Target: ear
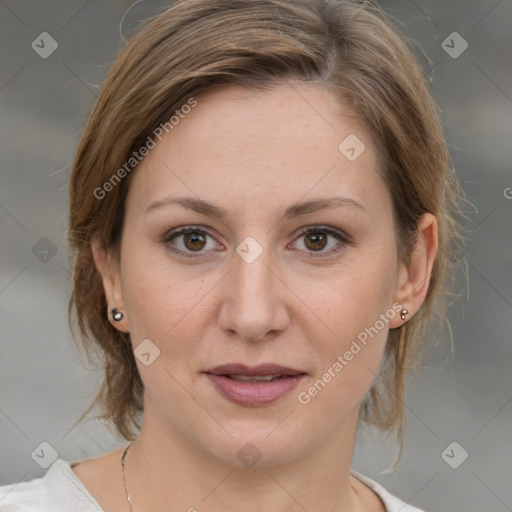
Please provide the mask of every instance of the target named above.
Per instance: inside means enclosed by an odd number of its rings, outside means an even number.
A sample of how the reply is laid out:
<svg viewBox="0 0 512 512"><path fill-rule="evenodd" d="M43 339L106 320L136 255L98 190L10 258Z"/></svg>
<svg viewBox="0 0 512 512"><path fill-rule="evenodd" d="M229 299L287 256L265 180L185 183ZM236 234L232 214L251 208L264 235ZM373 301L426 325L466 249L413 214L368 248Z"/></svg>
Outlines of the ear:
<svg viewBox="0 0 512 512"><path fill-rule="evenodd" d="M95 265L101 275L108 308L106 313L111 324L117 329L122 332L129 332L129 328L126 310L122 291L120 275L120 267L119 263L115 257L110 251L106 251L96 239L91 245L91 248ZM123 318L119 321L114 321L112 314L114 307L123 314Z"/></svg>
<svg viewBox="0 0 512 512"><path fill-rule="evenodd" d="M408 313L403 321L398 313L389 323L390 328L394 328L399 327L411 319L414 314L419 310L425 299L430 283L430 279L433 266L438 250L438 225L436 217L430 213L425 213L420 219L418 226L418 231L417 242L412 252L409 265L401 264L398 275L397 287L395 291L395 301L408 311Z"/></svg>

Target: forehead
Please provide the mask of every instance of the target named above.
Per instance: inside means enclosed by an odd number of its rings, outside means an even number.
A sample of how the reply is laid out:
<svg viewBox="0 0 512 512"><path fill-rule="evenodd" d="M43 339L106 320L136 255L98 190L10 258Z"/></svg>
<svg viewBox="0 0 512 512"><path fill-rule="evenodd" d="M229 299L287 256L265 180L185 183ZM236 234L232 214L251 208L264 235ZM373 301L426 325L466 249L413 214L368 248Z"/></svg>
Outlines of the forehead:
<svg viewBox="0 0 512 512"><path fill-rule="evenodd" d="M216 149L219 155L234 154L227 149L248 152L265 152L265 147L272 148L272 155L290 160L294 155L285 152L290 147L297 151L303 146L303 152L317 153L326 151L337 156L338 144L348 131L358 133L361 138L368 139L367 130L341 101L324 86L295 81L281 83L266 91L259 91L234 86L211 89L197 98L198 106L186 116L176 128L179 133L181 144L187 143L208 145L212 151ZM232 148L222 147L221 142L227 137L233 144ZM279 147L286 153L281 154Z"/></svg>
<svg viewBox="0 0 512 512"><path fill-rule="evenodd" d="M158 142L137 168L129 192L129 201L144 209L152 202L162 199L166 194L195 195L213 203L223 202L233 206L270 207L277 202L294 202L303 197L339 192L361 202L370 202L379 188L382 196L384 184L379 174L376 152L367 130L340 100L323 87L301 82L289 82L277 86L268 91L256 91L232 86L213 89L197 97L197 106L180 116L179 122Z"/></svg>

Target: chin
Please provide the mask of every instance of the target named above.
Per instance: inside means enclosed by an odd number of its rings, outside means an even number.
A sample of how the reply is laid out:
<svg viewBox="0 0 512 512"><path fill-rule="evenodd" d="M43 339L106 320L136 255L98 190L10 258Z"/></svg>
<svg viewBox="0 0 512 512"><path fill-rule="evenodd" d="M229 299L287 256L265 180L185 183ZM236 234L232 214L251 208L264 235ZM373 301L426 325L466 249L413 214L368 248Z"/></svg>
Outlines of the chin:
<svg viewBox="0 0 512 512"><path fill-rule="evenodd" d="M285 426L286 420L277 420L273 419L245 420L238 419L234 422L228 422L225 426L229 434L222 429L213 431L204 432L197 441L201 449L209 453L212 457L225 464L241 468L252 468L259 469L285 463L299 457L309 449L313 449L315 442L313 435L304 427L290 422Z"/></svg>

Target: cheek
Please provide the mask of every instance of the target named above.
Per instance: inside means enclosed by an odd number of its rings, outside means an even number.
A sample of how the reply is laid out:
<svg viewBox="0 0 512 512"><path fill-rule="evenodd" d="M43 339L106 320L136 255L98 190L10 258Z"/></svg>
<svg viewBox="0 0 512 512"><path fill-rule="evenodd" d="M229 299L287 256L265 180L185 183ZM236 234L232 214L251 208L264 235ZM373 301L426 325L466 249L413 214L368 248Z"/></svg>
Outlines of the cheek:
<svg viewBox="0 0 512 512"><path fill-rule="evenodd" d="M338 266L318 275L302 275L294 284L294 289L311 311L308 317L311 321L311 326L315 326L319 329L323 328L326 334L330 334L330 339L338 339L342 342L352 339L361 331L374 324L381 314L390 308L396 285L396 252L393 244L387 244L382 239L367 246L348 251Z"/></svg>
<svg viewBox="0 0 512 512"><path fill-rule="evenodd" d="M308 320L303 320L302 329L308 332L306 337L310 340L315 340L316 346L312 347L312 356L318 361L316 379L313 389L305 389L306 395L304 402L310 397L320 403L330 403L332 407L340 411L356 407L365 395L376 377L382 358L389 328L389 321L398 314L397 307L392 305L395 281L396 264L394 246L384 246L381 242L379 251L376 247L369 250L361 251L345 261L343 267L329 278L312 286L309 280L302 280L301 296L306 297L315 314L308 314Z"/></svg>
<svg viewBox="0 0 512 512"><path fill-rule="evenodd" d="M165 253L152 247L139 246L124 257L122 285L132 343L136 347L142 340L149 338L158 346L162 354L183 358L192 352L198 333L204 330L198 322L205 322L206 316L205 306L207 302L204 297L206 291L214 285L213 279L194 276L171 264Z"/></svg>
<svg viewBox="0 0 512 512"><path fill-rule="evenodd" d="M321 416L328 410L332 425L339 425L351 411L356 411L371 387L379 371L387 338L389 320L386 320L386 313L391 317L396 313L393 309L389 310L382 309L378 314L372 315L366 310L354 315L340 314L336 319L332 318L332 324L335 329L335 335L312 338L318 340L323 338L322 344L312 348L312 356L317 362L314 374L299 391L297 398L299 403L307 406L310 414ZM379 314L383 314L384 321Z"/></svg>

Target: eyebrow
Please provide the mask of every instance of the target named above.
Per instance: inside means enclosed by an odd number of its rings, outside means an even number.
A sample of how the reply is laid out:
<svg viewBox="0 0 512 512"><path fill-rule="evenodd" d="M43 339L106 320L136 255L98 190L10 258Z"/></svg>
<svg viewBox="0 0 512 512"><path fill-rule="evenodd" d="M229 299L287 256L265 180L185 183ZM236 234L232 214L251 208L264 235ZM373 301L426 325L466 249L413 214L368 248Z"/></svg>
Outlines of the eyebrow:
<svg viewBox="0 0 512 512"><path fill-rule="evenodd" d="M337 197L323 198L307 201L294 203L287 208L282 217L286 219L290 219L298 217L302 215L313 213L325 209L330 209L349 206L367 212L366 208L361 204L350 198L335 196ZM207 216L215 217L221 220L227 219L230 216L226 210L207 201L194 197L168 197L150 204L145 211L146 214L156 209L166 206L170 206L176 204Z"/></svg>

